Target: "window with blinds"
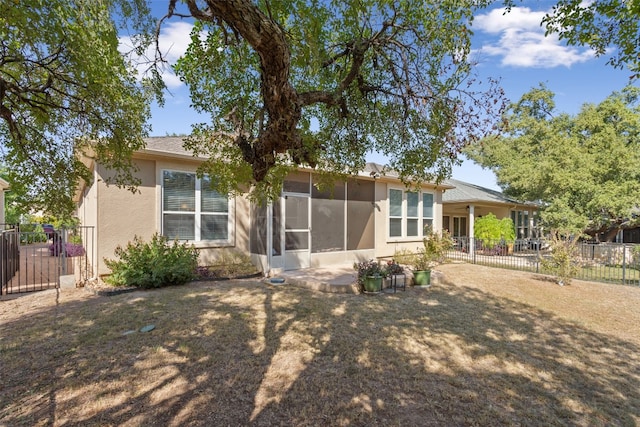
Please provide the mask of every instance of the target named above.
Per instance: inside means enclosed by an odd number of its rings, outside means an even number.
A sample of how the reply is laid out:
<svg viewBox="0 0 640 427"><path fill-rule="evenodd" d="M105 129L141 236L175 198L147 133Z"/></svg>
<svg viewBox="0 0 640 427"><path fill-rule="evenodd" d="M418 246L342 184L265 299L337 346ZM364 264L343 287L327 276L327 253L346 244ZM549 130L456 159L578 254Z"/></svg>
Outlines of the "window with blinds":
<svg viewBox="0 0 640 427"><path fill-rule="evenodd" d="M162 185L162 225L163 235L170 239L201 241L229 242L230 238L230 230L229 199L227 195L221 195L211 187L212 182L210 177L206 175L198 179L195 173L165 170L163 174Z"/></svg>

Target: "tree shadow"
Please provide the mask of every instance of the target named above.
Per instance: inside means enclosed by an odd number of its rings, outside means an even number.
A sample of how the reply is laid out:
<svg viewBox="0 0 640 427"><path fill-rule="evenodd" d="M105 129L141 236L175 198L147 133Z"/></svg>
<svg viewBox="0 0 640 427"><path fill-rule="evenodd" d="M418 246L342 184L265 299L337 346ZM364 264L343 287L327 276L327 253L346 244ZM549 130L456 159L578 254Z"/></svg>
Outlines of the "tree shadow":
<svg viewBox="0 0 640 427"><path fill-rule="evenodd" d="M494 296L477 289L445 283L428 291L408 288L407 292L372 297L320 293L293 287L269 287L246 281L234 281L223 284L205 284L65 303L63 317L52 306L0 326L0 349L13 362L0 365L0 421L9 425L516 425L633 425L640 420L640 348L634 344L591 331L530 306ZM151 323L157 327L153 332L122 335L127 330ZM35 326L51 320L56 331Z"/></svg>

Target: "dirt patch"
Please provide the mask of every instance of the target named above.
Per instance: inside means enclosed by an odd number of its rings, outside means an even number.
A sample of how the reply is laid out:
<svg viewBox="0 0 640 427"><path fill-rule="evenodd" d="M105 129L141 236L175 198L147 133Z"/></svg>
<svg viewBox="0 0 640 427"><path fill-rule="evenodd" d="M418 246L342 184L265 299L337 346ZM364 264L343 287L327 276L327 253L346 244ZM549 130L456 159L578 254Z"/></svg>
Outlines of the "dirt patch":
<svg viewBox="0 0 640 427"><path fill-rule="evenodd" d="M640 423L640 333L638 325L639 288L576 281L564 288L531 274L463 264L440 266L444 280L434 287L377 296L322 293L291 286L270 286L255 280L192 283L185 286L99 297L77 288L43 292L0 302L0 425L196 425L349 425L635 425ZM155 329L144 333L142 328L151 324Z"/></svg>

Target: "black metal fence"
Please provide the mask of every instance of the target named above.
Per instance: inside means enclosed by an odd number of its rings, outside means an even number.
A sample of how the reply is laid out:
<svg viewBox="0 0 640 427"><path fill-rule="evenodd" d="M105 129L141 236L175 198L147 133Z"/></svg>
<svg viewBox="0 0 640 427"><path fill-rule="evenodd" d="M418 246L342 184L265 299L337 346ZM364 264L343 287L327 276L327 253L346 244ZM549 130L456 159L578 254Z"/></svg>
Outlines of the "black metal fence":
<svg viewBox="0 0 640 427"><path fill-rule="evenodd" d="M542 239L535 239L517 240L512 243L493 243L471 238L456 238L454 248L446 254L450 260L463 261L481 265L540 273L550 273L543 268L542 260L551 257L551 245L549 241ZM576 279L640 286L640 245L635 244L609 243L597 243L578 242L577 246L578 252L577 263L579 268Z"/></svg>
<svg viewBox="0 0 640 427"><path fill-rule="evenodd" d="M0 295L37 291L59 287L63 281L70 284L81 284L93 277L93 268L95 264L94 243L94 227L84 227L62 228L56 229L38 224L22 224L9 230L2 230L0 236Z"/></svg>
<svg viewBox="0 0 640 427"><path fill-rule="evenodd" d="M12 229L8 230L0 230L0 295L6 294L9 282L15 275L19 268L19 261L20 257L19 246L19 235L17 229Z"/></svg>

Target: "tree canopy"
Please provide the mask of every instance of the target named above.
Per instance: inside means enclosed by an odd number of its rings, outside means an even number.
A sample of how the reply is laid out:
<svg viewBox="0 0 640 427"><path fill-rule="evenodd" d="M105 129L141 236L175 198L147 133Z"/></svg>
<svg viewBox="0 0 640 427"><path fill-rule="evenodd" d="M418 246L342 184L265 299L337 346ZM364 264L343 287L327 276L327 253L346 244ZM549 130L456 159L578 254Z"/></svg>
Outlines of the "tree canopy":
<svg viewBox="0 0 640 427"><path fill-rule="evenodd" d="M240 0L223 2L187 0L188 14L196 20L189 48L174 70L189 87L193 107L211 115L211 122L197 126L187 145L193 151L210 159L201 170L215 172L222 190L231 191L250 181L261 191L277 185L286 172L297 165L315 167L330 174L355 173L364 167L366 153L372 151L384 154L389 160L389 165L407 181L439 180L447 177L463 146L488 134L503 105L501 89L491 80L484 85L473 78L470 60L470 27L477 2L452 0L420 3L381 0L337 1L294 0L277 2ZM171 0L167 18L177 15L177 0Z"/></svg>
<svg viewBox="0 0 640 427"><path fill-rule="evenodd" d="M546 27L546 34L556 34L569 45L580 46L589 45L598 56L609 55L608 63L617 68L628 67L631 72L630 79L640 78L640 2L636 1L612 0L597 0L593 1L571 0L559 0L550 13L547 14L542 23Z"/></svg>
<svg viewBox="0 0 640 427"><path fill-rule="evenodd" d="M28 204L30 209L66 212L72 210L71 197L79 178L89 179L88 171L74 154L91 144L91 150L102 162L116 171L115 183L127 185L136 184L131 174L129 158L132 152L142 147L149 116L149 100L118 48L118 31L126 26L139 35L153 33L154 23L144 1L112 0L9 0L0 4L0 137L2 161L8 172L7 178L18 203Z"/></svg>
<svg viewBox="0 0 640 427"><path fill-rule="evenodd" d="M547 204L540 215L545 226L566 231L596 233L606 232L608 240L635 216L640 203L640 88L630 86L619 92L615 92L599 104L585 104L576 116L556 112L552 93L542 85L524 95L518 102L511 105L505 114L505 126L501 136L489 138L470 148L468 155L481 165L494 171L505 194L523 200L539 200Z"/></svg>

